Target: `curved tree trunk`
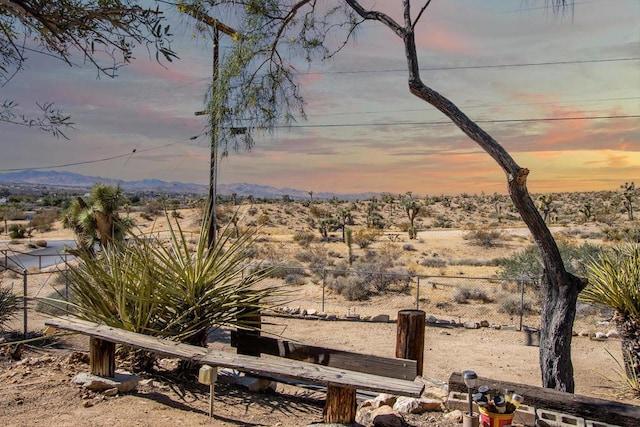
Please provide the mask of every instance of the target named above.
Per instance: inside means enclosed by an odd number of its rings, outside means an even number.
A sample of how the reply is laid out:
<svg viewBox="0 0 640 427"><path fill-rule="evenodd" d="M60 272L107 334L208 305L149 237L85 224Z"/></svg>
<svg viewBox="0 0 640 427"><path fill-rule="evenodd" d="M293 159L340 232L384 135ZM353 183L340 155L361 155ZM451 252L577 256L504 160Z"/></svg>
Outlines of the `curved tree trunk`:
<svg viewBox="0 0 640 427"><path fill-rule="evenodd" d="M357 0L345 0L355 12L365 19L380 21L403 39L409 74L408 82L410 92L439 110L495 160L505 173L510 197L523 220L527 225L540 251L545 270L543 281L543 299L540 345L540 363L543 386L569 392L574 392L573 369L571 359L571 344L573 324L578 293L586 286L586 280L575 277L566 271L557 245L528 192L526 185L528 169L520 167L503 147L448 99L422 82L419 71L414 31L410 10L410 0L403 0L404 8L404 26L400 25L388 16L378 11L369 11L364 9ZM417 20L430 2L427 2L420 11Z"/></svg>

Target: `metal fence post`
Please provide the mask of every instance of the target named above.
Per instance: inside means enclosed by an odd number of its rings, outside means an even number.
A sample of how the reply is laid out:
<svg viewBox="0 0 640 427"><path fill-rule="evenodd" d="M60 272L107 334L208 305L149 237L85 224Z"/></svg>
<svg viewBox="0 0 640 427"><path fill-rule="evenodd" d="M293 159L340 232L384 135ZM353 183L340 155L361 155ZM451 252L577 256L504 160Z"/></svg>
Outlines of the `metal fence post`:
<svg viewBox="0 0 640 427"><path fill-rule="evenodd" d="M417 280L416 291L416 310L419 310L419 306L420 288L420 275L416 276Z"/></svg>
<svg viewBox="0 0 640 427"><path fill-rule="evenodd" d="M27 306L27 273L27 269L23 270L23 335L26 339L28 324L27 326L28 321Z"/></svg>
<svg viewBox="0 0 640 427"><path fill-rule="evenodd" d="M322 273L322 297L321 310L324 314L325 310L325 296L326 276L326 271L324 267L323 266Z"/></svg>
<svg viewBox="0 0 640 427"><path fill-rule="evenodd" d="M521 279L520 284L521 282L521 288L520 309L520 325L519 330L521 331L523 330L523 326L524 306L524 301L525 283L524 279Z"/></svg>

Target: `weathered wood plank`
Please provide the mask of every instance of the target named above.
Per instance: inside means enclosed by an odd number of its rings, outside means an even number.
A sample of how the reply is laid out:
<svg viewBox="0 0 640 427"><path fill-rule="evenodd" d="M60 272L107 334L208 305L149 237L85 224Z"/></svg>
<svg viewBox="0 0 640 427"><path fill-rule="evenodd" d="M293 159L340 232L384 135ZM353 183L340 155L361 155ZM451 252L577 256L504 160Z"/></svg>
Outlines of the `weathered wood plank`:
<svg viewBox="0 0 640 427"><path fill-rule="evenodd" d="M356 400L356 391L354 388L346 387L338 387L330 385L327 390L325 407L323 413L323 420L325 424L339 424L350 425L355 422L356 412L357 407Z"/></svg>
<svg viewBox="0 0 640 427"><path fill-rule="evenodd" d="M371 391L389 393L397 395L419 396L425 386L418 382L385 377L297 361L275 358L240 355L228 352L218 351L127 331L116 328L72 318L55 318L45 322L46 326L77 332L107 341L133 346L161 354L179 358L197 363L231 368L246 372L286 378L298 379L317 384L342 386Z"/></svg>
<svg viewBox="0 0 640 427"><path fill-rule="evenodd" d="M507 389L515 390L519 394L523 395L525 399L524 403L529 406L546 409L577 416L589 420L598 421L613 425L636 427L640 425L640 406L573 394L545 388L479 377L475 385L488 385L493 393ZM453 373L449 379L449 391L467 392L467 388L460 373Z"/></svg>
<svg viewBox="0 0 640 427"><path fill-rule="evenodd" d="M417 375L417 362L413 360L383 357L303 344L275 338L262 336L244 336L232 330L231 337L231 345L246 348L253 348L260 353L342 369L347 369L352 371L373 374L391 378L413 380Z"/></svg>
<svg viewBox="0 0 640 427"><path fill-rule="evenodd" d="M107 341L92 337L90 340L90 370L91 374L104 377L114 377L115 373L115 344Z"/></svg>

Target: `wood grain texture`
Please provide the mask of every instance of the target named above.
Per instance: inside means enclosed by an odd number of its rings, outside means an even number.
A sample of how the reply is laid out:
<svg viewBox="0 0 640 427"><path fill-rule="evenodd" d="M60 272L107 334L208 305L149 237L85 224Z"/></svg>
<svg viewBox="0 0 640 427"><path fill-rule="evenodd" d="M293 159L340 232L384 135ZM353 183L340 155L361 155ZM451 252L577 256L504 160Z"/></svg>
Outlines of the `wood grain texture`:
<svg viewBox="0 0 640 427"><path fill-rule="evenodd" d="M422 383L341 369L280 358L264 358L242 355L185 344L170 340L136 333L73 318L55 318L44 322L48 326L80 333L107 341L138 347L159 354L176 357L196 363L232 368L245 372L302 380L317 384L350 387L382 393L419 397L424 387Z"/></svg>

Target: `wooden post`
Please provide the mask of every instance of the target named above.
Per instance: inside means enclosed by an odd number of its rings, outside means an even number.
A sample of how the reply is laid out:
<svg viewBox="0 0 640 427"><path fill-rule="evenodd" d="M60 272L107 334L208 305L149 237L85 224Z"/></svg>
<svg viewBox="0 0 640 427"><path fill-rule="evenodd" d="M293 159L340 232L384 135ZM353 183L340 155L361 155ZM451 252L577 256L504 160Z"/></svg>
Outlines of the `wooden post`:
<svg viewBox="0 0 640 427"><path fill-rule="evenodd" d="M115 343L92 337L90 339L90 372L95 375L105 377L113 378L115 375Z"/></svg>
<svg viewBox="0 0 640 427"><path fill-rule="evenodd" d="M402 310L398 312L396 347L396 357L406 359L417 360L417 370L416 375L421 376L423 372L423 362L425 333L426 315L424 311L420 310Z"/></svg>
<svg viewBox="0 0 640 427"><path fill-rule="evenodd" d="M245 324L249 327L256 328L249 330L237 328L238 337L238 342L237 353L240 354L259 357L261 353L260 348L257 341L251 340L252 337L257 337L261 335L261 313L256 311L255 313L245 314L239 314L239 321Z"/></svg>
<svg viewBox="0 0 640 427"><path fill-rule="evenodd" d="M323 421L327 424L345 424L350 425L355 422L356 412L356 389L349 387L342 387L329 384L327 388L326 398L326 402L323 415Z"/></svg>

